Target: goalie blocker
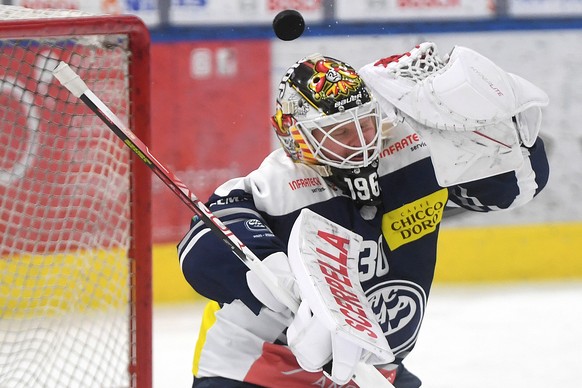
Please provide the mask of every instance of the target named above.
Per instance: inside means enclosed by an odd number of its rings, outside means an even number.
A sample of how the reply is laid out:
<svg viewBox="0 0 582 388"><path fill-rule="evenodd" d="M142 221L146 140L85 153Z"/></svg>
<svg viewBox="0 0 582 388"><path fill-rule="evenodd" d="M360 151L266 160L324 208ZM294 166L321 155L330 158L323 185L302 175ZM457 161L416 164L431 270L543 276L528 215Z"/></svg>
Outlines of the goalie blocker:
<svg viewBox="0 0 582 388"><path fill-rule="evenodd" d="M287 332L289 344L301 365L308 371L318 371L322 365L312 367L306 366L301 357L306 352L313 353L331 351L325 361L333 360L331 370L326 371L331 379L339 384L344 384L351 380L355 370L359 370L358 377L371 379L379 374L372 369L374 364L387 364L394 361L394 356L371 308L358 279L358 267L360 247L362 237L319 215L308 209L303 209L296 221L290 235L288 250L289 262L297 283L302 302L298 313ZM324 340L307 335L312 320L318 321L312 325L322 324L328 332L323 331ZM367 386L386 386L388 380L382 379L375 383L371 380ZM331 344L325 337L331 333Z"/></svg>

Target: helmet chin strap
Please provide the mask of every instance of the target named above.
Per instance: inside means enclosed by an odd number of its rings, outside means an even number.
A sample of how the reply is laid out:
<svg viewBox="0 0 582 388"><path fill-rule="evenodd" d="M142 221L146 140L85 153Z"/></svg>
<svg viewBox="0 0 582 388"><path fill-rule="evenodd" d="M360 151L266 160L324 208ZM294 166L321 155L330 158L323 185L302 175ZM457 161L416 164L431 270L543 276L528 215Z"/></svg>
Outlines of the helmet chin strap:
<svg viewBox="0 0 582 388"><path fill-rule="evenodd" d="M349 197L359 206L375 206L381 204L381 195L378 183L378 176L377 172L378 164L378 160L375 160L369 165L365 167L346 169L342 169L329 166L317 165L311 165L319 174L323 176L326 181L342 190L343 194Z"/></svg>

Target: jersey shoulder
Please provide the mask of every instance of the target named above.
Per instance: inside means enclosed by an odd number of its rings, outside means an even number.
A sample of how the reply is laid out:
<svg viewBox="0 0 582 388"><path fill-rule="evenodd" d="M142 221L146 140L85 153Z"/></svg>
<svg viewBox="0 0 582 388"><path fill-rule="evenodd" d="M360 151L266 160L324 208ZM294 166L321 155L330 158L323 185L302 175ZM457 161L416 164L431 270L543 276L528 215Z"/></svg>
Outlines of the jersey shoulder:
<svg viewBox="0 0 582 388"><path fill-rule="evenodd" d="M276 216L285 215L315 203L324 201L338 195L314 169L300 163L294 163L285 153L283 149L277 149L267 156L258 168L245 177L234 179L222 185L215 193L221 196L226 196L234 190L243 190L252 195L256 208L270 215Z"/></svg>
<svg viewBox="0 0 582 388"><path fill-rule="evenodd" d="M383 142L380 154L380 163L378 171L379 175L383 176L404 168L422 159L430 158L430 153L427 145L422 138L406 120L404 120L396 125L388 131L388 135Z"/></svg>

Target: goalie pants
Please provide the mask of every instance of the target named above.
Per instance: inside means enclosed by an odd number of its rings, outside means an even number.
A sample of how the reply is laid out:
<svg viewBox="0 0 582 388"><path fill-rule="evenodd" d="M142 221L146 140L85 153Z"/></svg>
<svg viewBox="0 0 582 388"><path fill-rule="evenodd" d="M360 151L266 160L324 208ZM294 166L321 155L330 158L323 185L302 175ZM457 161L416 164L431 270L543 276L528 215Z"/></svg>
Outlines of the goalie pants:
<svg viewBox="0 0 582 388"><path fill-rule="evenodd" d="M221 377L212 377L198 378L194 377L193 388L264 388L258 385L234 380ZM421 388L421 380L416 376L408 371L403 365L399 365L396 378L394 384L394 388Z"/></svg>

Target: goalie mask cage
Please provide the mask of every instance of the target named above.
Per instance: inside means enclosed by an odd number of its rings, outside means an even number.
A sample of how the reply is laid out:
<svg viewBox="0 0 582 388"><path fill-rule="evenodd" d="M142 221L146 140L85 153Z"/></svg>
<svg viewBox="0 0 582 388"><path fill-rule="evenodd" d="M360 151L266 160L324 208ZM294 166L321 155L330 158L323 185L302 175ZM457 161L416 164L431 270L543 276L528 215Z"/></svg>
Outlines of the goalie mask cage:
<svg viewBox="0 0 582 388"><path fill-rule="evenodd" d="M76 11L34 10L0 5L0 374L0 387L148 387L152 386L151 365L151 285L150 172L99 118L54 79L51 72L61 60L67 62L99 97L145 142L149 142L149 34L144 24L135 16L96 16Z"/></svg>

